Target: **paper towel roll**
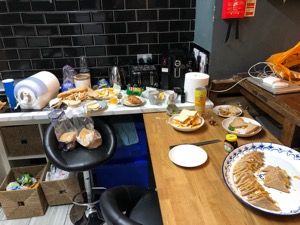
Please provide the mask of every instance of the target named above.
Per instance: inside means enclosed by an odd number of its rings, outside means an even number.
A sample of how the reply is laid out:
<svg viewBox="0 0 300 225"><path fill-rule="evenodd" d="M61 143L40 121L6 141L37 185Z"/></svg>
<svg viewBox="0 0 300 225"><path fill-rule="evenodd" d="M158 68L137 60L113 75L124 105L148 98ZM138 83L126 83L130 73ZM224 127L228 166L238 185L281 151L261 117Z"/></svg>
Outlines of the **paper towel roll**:
<svg viewBox="0 0 300 225"><path fill-rule="evenodd" d="M204 87L208 85L209 79L210 76L208 74L197 72L190 72L185 74L184 89L186 97L186 101L189 102L195 102L195 89L199 87Z"/></svg>

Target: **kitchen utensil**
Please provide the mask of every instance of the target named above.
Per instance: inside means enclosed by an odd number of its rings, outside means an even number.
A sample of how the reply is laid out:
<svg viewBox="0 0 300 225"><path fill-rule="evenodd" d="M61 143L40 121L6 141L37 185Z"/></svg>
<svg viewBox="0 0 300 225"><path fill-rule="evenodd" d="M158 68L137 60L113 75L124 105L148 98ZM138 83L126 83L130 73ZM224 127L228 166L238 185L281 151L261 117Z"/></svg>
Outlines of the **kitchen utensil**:
<svg viewBox="0 0 300 225"><path fill-rule="evenodd" d="M214 140L205 141L193 143L184 143L186 144L200 146L206 145L214 143L220 142L222 141L218 139L214 139ZM182 145L180 144L176 144L178 145L173 145L169 147L171 149L179 145Z"/></svg>

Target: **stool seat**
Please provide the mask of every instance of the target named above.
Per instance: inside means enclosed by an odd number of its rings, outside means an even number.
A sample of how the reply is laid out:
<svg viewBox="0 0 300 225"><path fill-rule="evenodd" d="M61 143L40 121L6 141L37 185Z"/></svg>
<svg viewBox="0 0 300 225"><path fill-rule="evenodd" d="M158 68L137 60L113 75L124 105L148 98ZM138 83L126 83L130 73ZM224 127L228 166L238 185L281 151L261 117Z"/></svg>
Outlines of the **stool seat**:
<svg viewBox="0 0 300 225"><path fill-rule="evenodd" d="M69 151L63 151L58 147L59 145L56 136L54 132L54 127L50 124L44 135L44 147L46 155L51 162L57 167L63 170L70 171L83 171L90 170L102 164L112 157L115 151L116 147L116 138L114 133L111 127L101 119L96 117L93 118L94 122L94 126L96 130L98 130L102 137L102 145L95 149L90 150L86 148L79 145L73 150Z"/></svg>
<svg viewBox="0 0 300 225"><path fill-rule="evenodd" d="M119 186L108 189L101 195L100 201L100 205L101 211L107 225L163 225L157 193L152 190L137 186L127 185L122 185L124 186Z"/></svg>

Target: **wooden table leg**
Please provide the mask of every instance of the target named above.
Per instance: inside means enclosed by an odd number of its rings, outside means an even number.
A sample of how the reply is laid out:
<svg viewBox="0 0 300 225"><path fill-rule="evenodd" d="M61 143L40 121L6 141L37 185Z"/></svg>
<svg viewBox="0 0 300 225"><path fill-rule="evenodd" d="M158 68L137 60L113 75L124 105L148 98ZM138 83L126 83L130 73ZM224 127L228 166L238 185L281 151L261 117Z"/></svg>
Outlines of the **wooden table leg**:
<svg viewBox="0 0 300 225"><path fill-rule="evenodd" d="M285 118L282 124L282 130L279 139L283 144L287 146L291 146L293 141L294 136L296 129L296 125L292 122L289 120Z"/></svg>

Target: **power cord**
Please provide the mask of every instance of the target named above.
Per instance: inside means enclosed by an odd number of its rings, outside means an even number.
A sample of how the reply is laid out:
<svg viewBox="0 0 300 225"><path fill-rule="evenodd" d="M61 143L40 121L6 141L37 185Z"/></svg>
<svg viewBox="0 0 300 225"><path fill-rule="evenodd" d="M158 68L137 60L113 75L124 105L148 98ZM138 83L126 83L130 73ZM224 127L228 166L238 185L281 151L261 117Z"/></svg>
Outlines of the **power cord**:
<svg viewBox="0 0 300 225"><path fill-rule="evenodd" d="M264 78L272 76L277 77L277 75L274 69L273 68L275 67L274 64L267 62L259 62L255 64L248 69L248 75L256 79L264 79ZM229 91L241 82L247 79L247 78L248 77L244 78L235 83L234 85L227 89L223 90L212 90L210 89L211 92L215 92L220 93ZM262 69L257 69L258 66L260 66L263 65Z"/></svg>

